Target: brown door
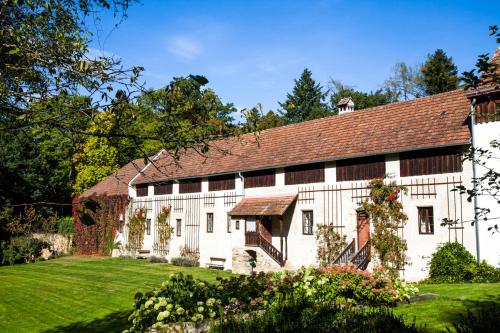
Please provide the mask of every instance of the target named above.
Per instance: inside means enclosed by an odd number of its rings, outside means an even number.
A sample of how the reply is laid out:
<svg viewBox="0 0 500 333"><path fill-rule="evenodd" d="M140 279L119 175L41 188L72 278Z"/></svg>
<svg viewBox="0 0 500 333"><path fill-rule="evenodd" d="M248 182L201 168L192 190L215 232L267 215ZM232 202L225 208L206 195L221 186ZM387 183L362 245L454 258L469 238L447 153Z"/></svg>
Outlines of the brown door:
<svg viewBox="0 0 500 333"><path fill-rule="evenodd" d="M362 247L369 239L370 241L370 232L369 219L366 213L359 213L357 216L357 233L358 249Z"/></svg>
<svg viewBox="0 0 500 333"><path fill-rule="evenodd" d="M272 231L271 218L267 216L264 216L259 219L257 224L258 230L259 233L262 237L270 242L272 242Z"/></svg>

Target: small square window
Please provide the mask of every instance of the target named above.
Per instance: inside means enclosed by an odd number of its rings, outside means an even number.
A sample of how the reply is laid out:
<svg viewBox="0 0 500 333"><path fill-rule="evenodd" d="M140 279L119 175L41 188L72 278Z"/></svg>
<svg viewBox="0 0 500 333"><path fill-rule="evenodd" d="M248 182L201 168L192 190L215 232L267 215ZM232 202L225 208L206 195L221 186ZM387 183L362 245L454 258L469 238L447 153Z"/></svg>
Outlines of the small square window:
<svg viewBox="0 0 500 333"><path fill-rule="evenodd" d="M149 219L146 219L146 235L151 235L151 219L147 218Z"/></svg>
<svg viewBox="0 0 500 333"><path fill-rule="evenodd" d="M227 217L227 232L230 233L231 233L231 217L229 214Z"/></svg>
<svg viewBox="0 0 500 333"><path fill-rule="evenodd" d="M176 219L176 236L179 237L181 236L181 232L182 220L180 219Z"/></svg>
<svg viewBox="0 0 500 333"><path fill-rule="evenodd" d="M302 212L303 232L304 235L312 235L313 233L313 211L311 210L309 211L304 211Z"/></svg>
<svg viewBox="0 0 500 333"><path fill-rule="evenodd" d="M240 229L240 222L241 221L237 220L235 222L235 229L238 230Z"/></svg>
<svg viewBox="0 0 500 333"><path fill-rule="evenodd" d="M418 207L418 215L419 233L422 234L434 234L434 224L433 207Z"/></svg>
<svg viewBox="0 0 500 333"><path fill-rule="evenodd" d="M213 233L213 221L214 217L213 213L207 213L207 233Z"/></svg>

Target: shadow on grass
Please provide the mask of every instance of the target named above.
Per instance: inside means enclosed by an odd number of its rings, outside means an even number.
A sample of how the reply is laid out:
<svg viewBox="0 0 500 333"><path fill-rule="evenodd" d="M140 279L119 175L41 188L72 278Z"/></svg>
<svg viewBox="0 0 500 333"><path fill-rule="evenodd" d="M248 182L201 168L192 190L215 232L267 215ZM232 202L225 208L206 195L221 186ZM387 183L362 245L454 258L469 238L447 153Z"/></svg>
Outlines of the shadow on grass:
<svg viewBox="0 0 500 333"><path fill-rule="evenodd" d="M130 327L127 319L131 312L129 311L121 311L112 313L102 318L99 318L92 321L78 322L73 323L66 325L58 326L44 331L41 333L84 333L95 333L99 332L120 333L124 330Z"/></svg>

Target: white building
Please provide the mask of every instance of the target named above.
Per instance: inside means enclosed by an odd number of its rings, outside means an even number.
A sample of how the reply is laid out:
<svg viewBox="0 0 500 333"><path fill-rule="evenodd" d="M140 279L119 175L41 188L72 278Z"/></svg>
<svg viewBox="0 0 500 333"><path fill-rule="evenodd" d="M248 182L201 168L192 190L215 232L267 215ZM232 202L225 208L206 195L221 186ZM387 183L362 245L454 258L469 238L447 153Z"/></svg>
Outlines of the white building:
<svg viewBox="0 0 500 333"><path fill-rule="evenodd" d="M131 201L125 219L125 228L120 228L118 239L127 244L127 216L139 208L147 209L147 228L144 239L143 249L153 255L171 258L180 256L181 247L199 254L200 266L207 266L217 258L226 260L216 262L236 272L249 272L248 258L255 257L257 270L295 269L305 265L316 265L317 242L315 232L319 224L331 224L350 241L354 240L353 249L359 261L370 260L366 245L371 232L356 215L357 204L368 197L367 179L387 175L409 189L401 198L408 220L400 235L407 241L410 263L400 273L407 281L425 278L430 257L441 243L452 241L461 242L471 253L476 254L476 239L473 204L455 188L461 185L471 187L472 163L461 159L460 152L468 149L470 142L470 96L460 90L358 111L347 110L343 114L262 131L258 137L248 133L242 137L213 142L207 157L188 149L176 162L167 152L161 152L130 179L128 190ZM482 257L497 266L500 256L499 236L487 231L488 223L479 223L479 232ZM171 207L169 222L175 229L167 249L159 247L156 219L162 207ZM488 123L479 121L476 130L476 143L483 146L500 134L500 122L490 117ZM482 93L482 100L489 96L498 99L498 90ZM457 224L441 227L442 219L454 220ZM485 203L497 210L491 213L500 217L499 204Z"/></svg>

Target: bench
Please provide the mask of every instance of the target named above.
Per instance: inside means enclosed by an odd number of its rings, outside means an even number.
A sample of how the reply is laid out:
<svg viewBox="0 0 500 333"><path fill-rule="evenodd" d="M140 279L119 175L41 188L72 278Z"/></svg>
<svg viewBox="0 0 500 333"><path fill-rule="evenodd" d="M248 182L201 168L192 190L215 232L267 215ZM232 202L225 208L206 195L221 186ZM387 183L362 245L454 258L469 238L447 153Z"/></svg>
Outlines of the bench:
<svg viewBox="0 0 500 333"><path fill-rule="evenodd" d="M211 257L210 258L210 263L207 264L208 268L219 269L224 269L224 267L226 260L225 258Z"/></svg>
<svg viewBox="0 0 500 333"><path fill-rule="evenodd" d="M137 258L140 259L147 259L148 255L149 257L150 251L151 250L142 249L140 250L138 250L138 254Z"/></svg>

